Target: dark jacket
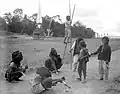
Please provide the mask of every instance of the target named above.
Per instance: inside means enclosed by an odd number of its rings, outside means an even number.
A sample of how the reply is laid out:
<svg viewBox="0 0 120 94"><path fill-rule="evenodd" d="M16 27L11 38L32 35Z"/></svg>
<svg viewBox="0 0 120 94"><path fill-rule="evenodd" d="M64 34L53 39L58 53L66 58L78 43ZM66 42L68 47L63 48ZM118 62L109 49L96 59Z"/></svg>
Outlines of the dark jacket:
<svg viewBox="0 0 120 94"><path fill-rule="evenodd" d="M77 54L79 54L81 49L79 45L79 41L77 39L75 45L74 49L73 56Z"/></svg>
<svg viewBox="0 0 120 94"><path fill-rule="evenodd" d="M110 62L111 58L111 47L107 44L103 45L101 45L97 50L96 52L92 53L92 55L94 55L98 54L98 60L102 60Z"/></svg>

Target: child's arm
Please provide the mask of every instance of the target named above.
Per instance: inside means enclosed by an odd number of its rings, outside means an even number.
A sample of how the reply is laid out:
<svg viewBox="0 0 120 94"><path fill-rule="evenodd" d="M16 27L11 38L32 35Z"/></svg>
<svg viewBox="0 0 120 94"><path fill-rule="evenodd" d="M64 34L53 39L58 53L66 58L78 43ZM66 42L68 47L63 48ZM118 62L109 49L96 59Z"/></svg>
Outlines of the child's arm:
<svg viewBox="0 0 120 94"><path fill-rule="evenodd" d="M57 69L54 61L51 56L50 58L52 62L52 66L54 69L56 73L57 71Z"/></svg>
<svg viewBox="0 0 120 94"><path fill-rule="evenodd" d="M108 55L109 57L107 62L110 62L111 58L111 48L110 46L108 53Z"/></svg>
<svg viewBox="0 0 120 94"><path fill-rule="evenodd" d="M91 54L92 55L96 55L101 52L102 48L102 44L97 50L97 51Z"/></svg>
<svg viewBox="0 0 120 94"><path fill-rule="evenodd" d="M79 59L80 61L83 57L83 49L81 49L79 55Z"/></svg>
<svg viewBox="0 0 120 94"><path fill-rule="evenodd" d="M85 49L80 52L81 57L80 58L81 60L85 58L90 57L89 53L88 53L88 49ZM85 53L87 53L86 55L82 55ZM84 53L84 51L85 51L85 52Z"/></svg>

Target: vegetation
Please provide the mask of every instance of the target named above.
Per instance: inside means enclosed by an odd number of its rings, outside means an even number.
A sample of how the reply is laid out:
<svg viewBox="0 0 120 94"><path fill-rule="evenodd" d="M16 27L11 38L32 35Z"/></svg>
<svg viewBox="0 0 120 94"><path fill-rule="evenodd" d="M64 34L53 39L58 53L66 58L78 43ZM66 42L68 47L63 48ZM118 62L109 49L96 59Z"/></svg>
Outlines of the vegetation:
<svg viewBox="0 0 120 94"><path fill-rule="evenodd" d="M12 12L14 13L5 13L3 19L4 19L6 23L7 31L10 32L24 34L32 35L35 30L36 33L36 31L40 34L39 32L42 31L42 36L43 35L47 35L46 36L50 34L51 36L56 37L64 37L65 30L64 27L64 23L59 22L54 19L52 18L54 17L50 17L47 15L44 17L42 17L42 29L38 29L37 26L36 21L37 17L37 13L36 13L31 16L23 15L23 10L19 8L16 9ZM84 25L82 25L80 21L78 21L74 23L71 30L72 30L72 37L77 37L81 35L85 37L86 38L91 38L95 36L95 32L90 28L89 28ZM61 17L57 15L59 20L61 21L60 18ZM53 19L51 23L50 25L51 18L52 19Z"/></svg>

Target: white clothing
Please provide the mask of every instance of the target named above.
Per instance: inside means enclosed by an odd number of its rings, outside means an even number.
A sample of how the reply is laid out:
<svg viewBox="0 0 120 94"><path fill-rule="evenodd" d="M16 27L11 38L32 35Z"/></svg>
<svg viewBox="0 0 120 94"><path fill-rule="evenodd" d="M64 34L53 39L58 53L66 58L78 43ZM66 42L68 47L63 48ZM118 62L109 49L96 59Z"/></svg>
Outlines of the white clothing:
<svg viewBox="0 0 120 94"><path fill-rule="evenodd" d="M73 56L73 71L75 72L77 69L78 61L79 55L77 54Z"/></svg>

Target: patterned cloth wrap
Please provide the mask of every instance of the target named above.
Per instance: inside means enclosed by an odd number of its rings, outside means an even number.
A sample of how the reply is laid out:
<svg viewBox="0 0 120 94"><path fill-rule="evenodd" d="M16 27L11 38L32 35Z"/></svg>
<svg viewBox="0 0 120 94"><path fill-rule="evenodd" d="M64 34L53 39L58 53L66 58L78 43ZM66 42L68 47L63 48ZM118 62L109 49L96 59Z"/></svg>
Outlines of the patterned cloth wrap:
<svg viewBox="0 0 120 94"><path fill-rule="evenodd" d="M52 80L51 79L48 81L46 81L46 79L41 77L40 75L36 74L34 74L34 75L30 77L31 89L34 94L39 94L46 90L47 88L47 90L50 89L51 89L52 84ZM51 77L47 78L48 79Z"/></svg>

